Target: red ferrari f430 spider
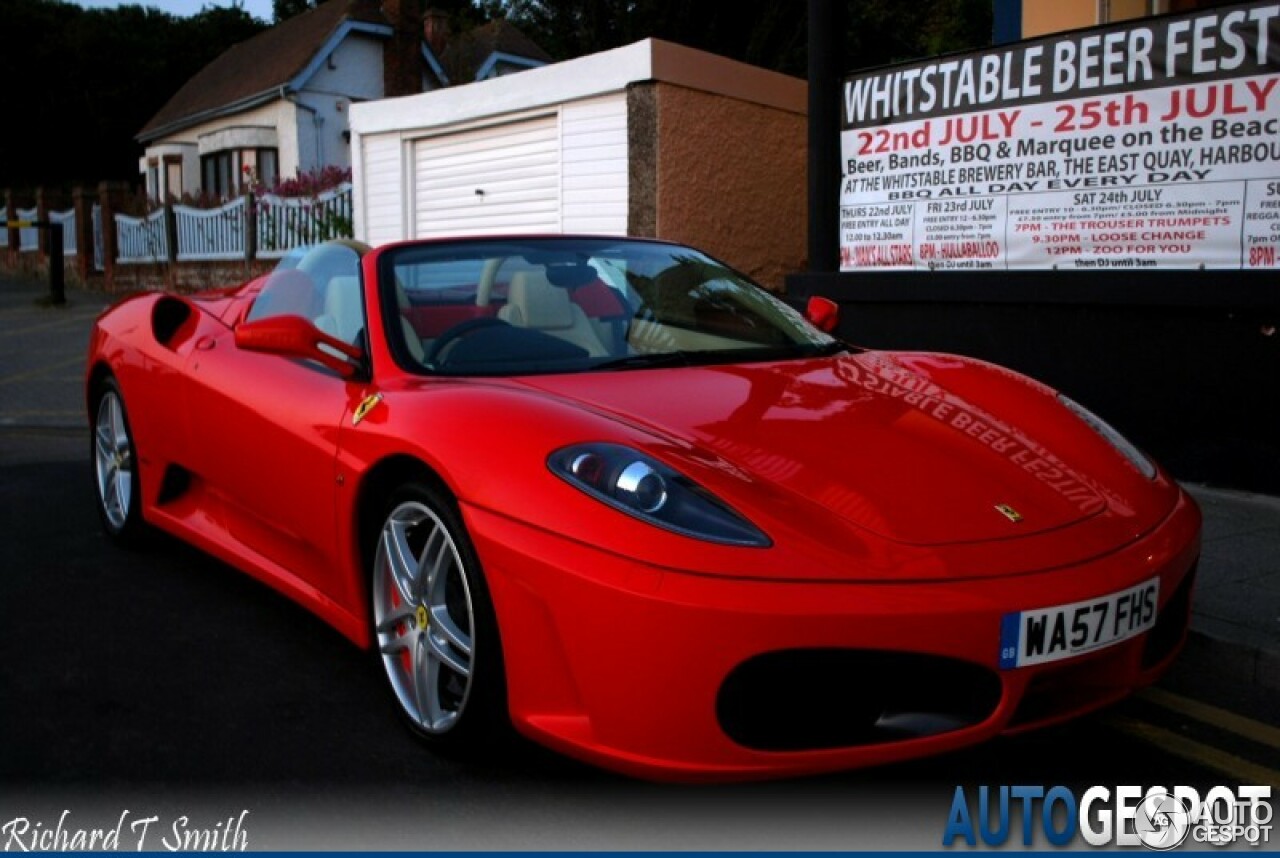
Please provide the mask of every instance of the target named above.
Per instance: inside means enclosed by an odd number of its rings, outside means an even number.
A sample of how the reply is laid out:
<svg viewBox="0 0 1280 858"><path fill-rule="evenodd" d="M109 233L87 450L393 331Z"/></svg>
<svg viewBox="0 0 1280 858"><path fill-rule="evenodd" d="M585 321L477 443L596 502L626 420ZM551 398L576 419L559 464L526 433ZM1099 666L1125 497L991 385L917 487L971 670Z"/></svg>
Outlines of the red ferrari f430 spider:
<svg viewBox="0 0 1280 858"><path fill-rule="evenodd" d="M88 358L87 390L97 502L106 533L125 544L156 527L195 545L288 595L376 654L398 708L419 736L445 750L483 747L494 732L509 729L581 760L639 776L686 780L803 774L917 757L1052 723L1098 708L1157 678L1184 639L1200 536L1199 510L1175 482L1099 417L1048 387L996 366L952 355L861 350L830 337L834 306L817 301L805 315L698 250L655 240L559 236L407 242L371 249L350 241L325 244L289 256L274 272L237 289L189 296L150 294L124 301L96 321Z"/></svg>

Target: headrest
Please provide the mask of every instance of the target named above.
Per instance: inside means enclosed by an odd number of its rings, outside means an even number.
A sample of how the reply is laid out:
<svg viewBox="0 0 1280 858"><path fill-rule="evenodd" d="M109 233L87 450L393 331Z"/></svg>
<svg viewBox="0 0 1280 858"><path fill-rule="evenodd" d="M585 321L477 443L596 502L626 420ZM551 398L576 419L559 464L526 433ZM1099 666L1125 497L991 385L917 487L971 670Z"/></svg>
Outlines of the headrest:
<svg viewBox="0 0 1280 858"><path fill-rule="evenodd" d="M337 327L337 336L345 341L352 341L363 327L363 317L358 279L354 276L335 276L330 281L326 289L325 302L325 312L335 320Z"/></svg>
<svg viewBox="0 0 1280 858"><path fill-rule="evenodd" d="M542 330L553 330L571 328L574 324L573 307L566 290L552 286L541 272L531 271L520 271L513 275L510 283L508 301L508 321L518 326Z"/></svg>
<svg viewBox="0 0 1280 858"><path fill-rule="evenodd" d="M336 310L340 312L345 311L349 312L354 308L358 314L360 305L360 294L357 277L351 276L336 276L331 279L327 287L325 299L326 309L331 313Z"/></svg>

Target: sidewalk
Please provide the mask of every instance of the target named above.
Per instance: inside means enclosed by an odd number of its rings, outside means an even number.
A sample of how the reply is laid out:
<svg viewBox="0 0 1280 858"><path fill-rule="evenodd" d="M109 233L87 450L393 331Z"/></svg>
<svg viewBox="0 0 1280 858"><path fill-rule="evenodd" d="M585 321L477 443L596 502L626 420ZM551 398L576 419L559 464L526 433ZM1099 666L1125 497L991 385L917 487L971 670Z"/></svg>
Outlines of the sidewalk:
<svg viewBox="0 0 1280 858"><path fill-rule="evenodd" d="M1212 669L1234 681L1280 691L1280 498L1191 484L1186 487L1200 504L1204 519L1202 558L1192 602L1191 642Z"/></svg>
<svg viewBox="0 0 1280 858"><path fill-rule="evenodd" d="M17 427L44 430L85 428L86 422L83 389L84 363L92 320L110 303L107 296L67 287L67 305L56 307L47 304L48 286L44 281L21 279L0 275L0 430Z"/></svg>
<svg viewBox="0 0 1280 858"><path fill-rule="evenodd" d="M1280 690L1280 498L1192 485L1188 488L1200 503L1205 519L1204 546L1193 603L1191 648L1203 663L1238 683ZM0 277L0 445L6 431L47 432L87 431L82 385L87 338L93 318L111 302L105 295L68 288L68 307L56 308L36 303L48 293L44 282Z"/></svg>

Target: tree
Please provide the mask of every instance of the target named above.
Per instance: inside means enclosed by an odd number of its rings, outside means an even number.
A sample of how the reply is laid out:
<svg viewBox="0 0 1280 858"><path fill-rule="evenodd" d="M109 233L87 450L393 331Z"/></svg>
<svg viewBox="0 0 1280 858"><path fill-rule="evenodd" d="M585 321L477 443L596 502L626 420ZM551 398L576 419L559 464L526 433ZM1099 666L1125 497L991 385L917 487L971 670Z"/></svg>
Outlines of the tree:
<svg viewBox="0 0 1280 858"><path fill-rule="evenodd" d="M10 118L0 139L0 186L22 188L40 185L56 186L110 179L137 180L141 148L133 137L183 82L231 45L252 36L266 26L239 7L208 7L190 18L176 17L152 8L130 5L114 9L86 9L56 0L4 0L4 25L0 27L0 79L6 80L5 111Z"/></svg>
<svg viewBox="0 0 1280 858"><path fill-rule="evenodd" d="M61 0L0 0L4 9L0 35L0 79L6 80L5 109L9 119L0 138L0 186L26 187L108 179L137 180L140 149L133 136L184 82L233 44L253 36L265 26L238 6L209 6L187 19L135 4L112 9L84 9ZM457 33L500 14L508 17L554 57L564 60L653 36L799 76L805 75L807 38L803 3L772 0L421 0L447 13ZM848 70L983 45L991 38L991 0L847 0L849 11L845 65ZM310 8L319 0L273 0L277 21Z"/></svg>
<svg viewBox="0 0 1280 858"><path fill-rule="evenodd" d="M318 4L318 0L273 0L273 15L275 23L279 23L313 8Z"/></svg>
<svg viewBox="0 0 1280 858"><path fill-rule="evenodd" d="M985 46L990 43L992 30L992 0L927 0L915 3L901 3L894 0L853 0L850 4L845 53L847 69L852 70Z"/></svg>
<svg viewBox="0 0 1280 858"><path fill-rule="evenodd" d="M806 73L807 31L803 5L796 0L785 3L770 0L532 0L478 0L488 16L505 15L555 57L561 60L654 36L799 76ZM906 4L897 0L846 0L848 7L847 67L851 69L989 44L992 19L991 0L922 0Z"/></svg>

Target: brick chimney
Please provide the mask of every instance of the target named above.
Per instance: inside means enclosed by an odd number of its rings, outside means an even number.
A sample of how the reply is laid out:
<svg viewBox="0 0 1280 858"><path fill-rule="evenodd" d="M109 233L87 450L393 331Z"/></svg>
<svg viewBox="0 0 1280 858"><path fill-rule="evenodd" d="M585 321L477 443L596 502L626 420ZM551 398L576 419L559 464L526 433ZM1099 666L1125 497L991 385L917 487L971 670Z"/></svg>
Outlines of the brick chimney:
<svg viewBox="0 0 1280 858"><path fill-rule="evenodd" d="M384 69L384 96L391 97L421 93L422 68L421 47L423 28L420 0L382 0L383 11L394 30L392 37L384 45L383 51Z"/></svg>
<svg viewBox="0 0 1280 858"><path fill-rule="evenodd" d="M431 7L426 10L423 21L423 34L425 40L438 60L442 59L445 46L450 34L449 29L449 18L447 13L437 8Z"/></svg>

